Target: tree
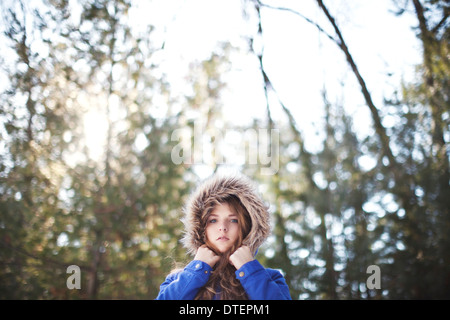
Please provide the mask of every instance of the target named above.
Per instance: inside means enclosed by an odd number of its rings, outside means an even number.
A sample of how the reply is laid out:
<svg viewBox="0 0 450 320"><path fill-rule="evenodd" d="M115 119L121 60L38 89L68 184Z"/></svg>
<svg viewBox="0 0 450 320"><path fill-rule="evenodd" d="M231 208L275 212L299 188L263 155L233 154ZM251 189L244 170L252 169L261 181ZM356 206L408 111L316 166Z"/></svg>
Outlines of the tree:
<svg viewBox="0 0 450 320"><path fill-rule="evenodd" d="M185 168L174 165L170 158L170 134L178 124L178 116L169 108L160 116L152 115L165 106L155 104L155 96L169 97L168 87L164 80L153 76L152 54L158 49L153 48L150 39L152 27L150 25L147 34L136 35L130 26L127 15L131 5L128 1L84 1L82 15L75 45L79 50L79 55L87 62L88 78L82 89L104 113L108 123L102 161L81 163L71 170L67 190L73 194L69 207L74 229L69 238L69 243L74 244L80 261L87 266L86 291L81 297L98 298L146 298L156 296L163 270L167 270L170 263L165 258L173 253L180 257L180 252L177 248L178 217L181 201L189 189L189 184L182 181ZM121 113L126 116L121 117L113 116Z"/></svg>
<svg viewBox="0 0 450 320"><path fill-rule="evenodd" d="M10 75L10 82L1 96L1 132L2 139L0 201L2 215L0 225L1 265L2 280L0 295L4 298L20 298L25 296L31 298L45 297L51 295L45 283L54 278L54 270L64 265L63 261L54 258L54 250L56 242L55 223L55 215L61 214L58 198L59 189L62 182L64 166L63 158L65 150L76 141L67 141L64 134L73 127L77 118L72 109L68 108L66 102L72 99L71 92L72 86L69 80L73 75L72 69L67 67L58 57L61 53L61 47L50 48L49 43L53 40L47 35L57 28L63 29L68 28L64 18L67 14L67 6L60 4L56 10L45 10L41 11L21 2L5 4L5 18L8 26L5 31L5 41L12 50L13 63L6 70ZM56 25L46 24L50 20L54 21ZM44 53L36 51L40 47ZM59 45L65 46L63 40Z"/></svg>
<svg viewBox="0 0 450 320"><path fill-rule="evenodd" d="M391 297L400 298L448 297L448 273L445 269L449 240L445 229L449 227L448 196L449 187L447 138L448 134L448 110L443 106L448 105L448 57L448 32L447 28L448 8L444 2L413 1L414 10L419 22L419 37L424 45L424 60L422 81L411 85L403 84L402 97L387 98L384 106L375 106L365 82L345 41L342 31L323 1L316 1L334 29L336 36L330 35L319 25L295 10L266 5L259 1L253 1L259 21L258 33L262 34L260 7L290 12L312 24L329 39L338 45L360 85L361 91L371 114L376 135L360 141L351 128L351 120L340 108L335 114L325 99L326 120L324 130L326 134L322 151L314 154L305 149L302 135L291 112L278 96L279 104L286 115L293 134L292 141L299 150L297 179L309 183L308 191L291 193L289 198L283 198L278 186L273 191L286 206L284 210L293 210L293 203L302 198L303 208L310 208L309 212L303 209L289 219L296 222L292 228L298 235L293 238L292 233L281 226L290 225L287 220L276 220L275 230L282 230L277 240L282 244L285 238L300 240L285 253L286 244L280 248L281 255L295 261L301 247L309 253L302 269L290 274L289 278L308 275L308 280L291 282L295 294L306 297L337 298L370 298ZM383 291L370 291L365 287L366 268L373 263L381 267ZM265 69L262 56L258 54L265 89L275 90ZM363 156L376 162L372 168L364 168L358 163ZM397 125L389 128L384 124L383 117L396 117ZM281 172L274 179L280 187L286 179ZM277 266L291 270L289 261L278 261ZM426 18L434 13L433 26ZM422 277L429 270L438 275ZM304 223L309 215L313 221ZM299 283L309 290L299 289ZM313 259L312 252L318 252Z"/></svg>

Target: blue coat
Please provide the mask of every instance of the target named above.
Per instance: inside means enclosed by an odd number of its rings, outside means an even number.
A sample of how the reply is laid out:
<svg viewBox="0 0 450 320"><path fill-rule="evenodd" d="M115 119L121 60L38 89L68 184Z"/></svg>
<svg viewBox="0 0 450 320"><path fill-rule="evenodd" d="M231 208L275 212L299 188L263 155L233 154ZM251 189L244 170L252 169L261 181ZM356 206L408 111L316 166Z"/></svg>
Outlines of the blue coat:
<svg viewBox="0 0 450 320"><path fill-rule="evenodd" d="M276 270L264 268L256 259L245 264L235 272L236 278L239 279L250 300L291 300L289 289L282 274ZM180 272L169 274L161 285L157 300L193 300L199 291L207 282L210 276L212 269L208 264L199 260L193 260Z"/></svg>

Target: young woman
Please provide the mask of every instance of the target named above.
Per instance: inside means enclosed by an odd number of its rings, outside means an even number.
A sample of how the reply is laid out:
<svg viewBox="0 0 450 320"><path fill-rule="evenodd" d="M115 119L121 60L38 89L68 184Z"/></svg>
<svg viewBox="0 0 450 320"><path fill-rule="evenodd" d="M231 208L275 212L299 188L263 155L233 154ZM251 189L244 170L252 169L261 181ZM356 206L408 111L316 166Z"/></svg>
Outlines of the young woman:
<svg viewBox="0 0 450 320"><path fill-rule="evenodd" d="M205 300L209 299L238 300L252 299L263 300L269 299L274 300L291 299L288 287L282 274L278 271L264 267L254 258L258 248L270 234L269 214L266 207L249 180L241 176L214 176L203 183L190 198L185 209L185 216L183 220L186 229L182 242L190 254L195 255L194 259L182 270L178 270L170 273L160 287L160 291L156 299L188 300L199 299Z"/></svg>

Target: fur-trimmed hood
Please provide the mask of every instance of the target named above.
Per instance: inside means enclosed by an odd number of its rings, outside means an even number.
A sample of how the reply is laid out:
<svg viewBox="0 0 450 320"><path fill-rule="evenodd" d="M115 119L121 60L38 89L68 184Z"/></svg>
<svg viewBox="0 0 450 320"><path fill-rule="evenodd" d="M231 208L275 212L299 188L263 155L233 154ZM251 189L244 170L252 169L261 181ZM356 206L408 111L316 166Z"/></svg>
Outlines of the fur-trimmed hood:
<svg viewBox="0 0 450 320"><path fill-rule="evenodd" d="M270 223L270 217L268 212L268 208L258 194L253 182L243 175L232 174L234 175L215 175L203 182L189 198L184 209L184 216L182 220L185 227L184 235L181 241L190 254L194 255L199 247L204 244L204 231L201 225L201 219L206 203L211 202L207 200L215 199L220 202L228 196L233 195L239 199L241 203L247 210L250 216L252 225L248 236L244 239L243 243L248 246L255 255L260 246L270 234L271 230Z"/></svg>

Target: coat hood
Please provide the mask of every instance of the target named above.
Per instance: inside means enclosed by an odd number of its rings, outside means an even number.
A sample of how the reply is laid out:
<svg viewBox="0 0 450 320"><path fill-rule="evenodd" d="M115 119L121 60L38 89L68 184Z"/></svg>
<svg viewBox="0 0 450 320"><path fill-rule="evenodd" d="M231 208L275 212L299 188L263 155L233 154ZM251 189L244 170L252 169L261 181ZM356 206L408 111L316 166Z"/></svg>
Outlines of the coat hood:
<svg viewBox="0 0 450 320"><path fill-rule="evenodd" d="M201 218L203 213L214 200L221 202L226 198L233 195L238 198L249 214L251 221L251 230L243 242L255 255L257 250L270 234L271 230L268 209L259 195L253 182L243 175L215 175L202 183L189 198L184 209L184 216L182 220L185 227L184 235L181 241L190 254L194 255L199 247L204 244L204 231L201 222Z"/></svg>

